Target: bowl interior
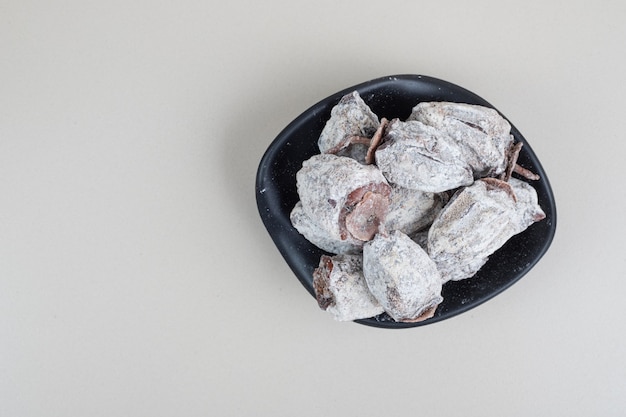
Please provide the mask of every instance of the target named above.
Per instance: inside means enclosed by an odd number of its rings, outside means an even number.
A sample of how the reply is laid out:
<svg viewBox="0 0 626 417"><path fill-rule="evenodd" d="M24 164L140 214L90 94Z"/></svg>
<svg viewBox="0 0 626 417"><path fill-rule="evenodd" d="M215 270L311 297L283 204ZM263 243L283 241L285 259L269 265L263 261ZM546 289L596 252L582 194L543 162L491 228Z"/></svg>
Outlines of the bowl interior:
<svg viewBox="0 0 626 417"><path fill-rule="evenodd" d="M488 102L470 91L445 81L430 77L417 75L396 75L377 79L357 85L336 93L314 105L299 116L278 135L264 154L257 171L256 188L257 205L262 220L278 249L296 276L313 297L312 274L324 252L310 243L291 226L289 215L298 200L295 176L303 161L318 153L317 140L333 108L343 95L355 90L359 92L363 99L379 117L406 119L415 105L423 101L445 101L469 103L492 107ZM356 321L362 324L379 327L394 328L416 327L446 319L471 309L500 293L524 276L539 260L550 247L556 228L556 209L553 195L547 176L534 152L524 137L511 123L514 139L524 143L518 162L522 166L538 174L541 180L531 182L538 194L539 203L547 217L514 237L490 257L488 261L475 276L469 279L444 284L442 295L444 300L437 309L433 318L417 323L397 323L385 314Z"/></svg>

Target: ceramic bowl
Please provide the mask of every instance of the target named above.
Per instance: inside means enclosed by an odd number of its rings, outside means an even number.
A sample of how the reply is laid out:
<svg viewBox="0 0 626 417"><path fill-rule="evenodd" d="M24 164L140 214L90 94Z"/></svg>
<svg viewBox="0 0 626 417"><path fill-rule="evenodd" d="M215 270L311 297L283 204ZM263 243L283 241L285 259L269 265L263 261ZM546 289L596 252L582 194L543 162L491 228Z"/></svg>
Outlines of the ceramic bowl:
<svg viewBox="0 0 626 417"><path fill-rule="evenodd" d="M357 90L364 100L379 117L406 119L415 105L423 101L452 101L494 107L481 97L461 87L439 79L418 75L397 75L383 77L344 89L315 104L299 116L282 131L270 145L259 164L256 181L256 196L258 209L262 220L274 243L297 278L308 292L314 297L312 274L324 252L310 243L292 227L289 217L291 211L298 200L295 175L305 160L318 153L317 140L330 114L331 110L345 94ZM469 279L444 284L442 294L444 300L436 310L434 317L418 323L398 323L385 314L355 321L360 324L388 328L406 328L426 325L446 319L467 311L499 294L527 274L546 252L551 244L556 228L556 210L554 198L546 173L527 140L522 135L511 123L514 139L524 143L518 161L520 165L538 174L541 180L530 182L537 191L539 203L545 212L546 218L513 237L502 247L494 253L476 275Z"/></svg>

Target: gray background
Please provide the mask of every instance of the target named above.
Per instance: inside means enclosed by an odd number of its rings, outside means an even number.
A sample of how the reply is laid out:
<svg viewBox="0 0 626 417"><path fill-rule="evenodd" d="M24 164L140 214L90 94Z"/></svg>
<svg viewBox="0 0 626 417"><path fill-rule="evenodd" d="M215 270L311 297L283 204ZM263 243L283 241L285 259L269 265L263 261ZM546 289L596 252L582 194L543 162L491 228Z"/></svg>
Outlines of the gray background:
<svg viewBox="0 0 626 417"><path fill-rule="evenodd" d="M624 42L626 38L626 3L618 1L471 1L312 1L306 2L116 1L4 1L0 1L0 416L200 416L435 415L440 416L621 415L626 402L625 315L626 269L623 173L626 96ZM256 211L254 181L259 158L280 130L309 106L341 89L376 77L402 73L426 74L458 84L482 96L507 115L528 140L548 173L557 201L558 229L551 250L529 274L500 296L463 315L430 326L394 331L336 322L320 309L289 270L265 230Z"/></svg>

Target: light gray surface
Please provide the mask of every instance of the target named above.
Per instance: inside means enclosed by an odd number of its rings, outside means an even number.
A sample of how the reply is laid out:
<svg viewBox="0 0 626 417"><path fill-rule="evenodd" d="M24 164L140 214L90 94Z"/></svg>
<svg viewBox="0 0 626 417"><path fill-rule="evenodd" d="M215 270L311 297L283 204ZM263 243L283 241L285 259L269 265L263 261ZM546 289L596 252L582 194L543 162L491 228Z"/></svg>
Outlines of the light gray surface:
<svg viewBox="0 0 626 417"><path fill-rule="evenodd" d="M252 2L172 1L44 2L5 0L0 7L0 416L203 416L434 415L439 416L622 415L626 403L625 314L626 271L623 172L626 96L625 72L626 3L618 1L442 2L378 1ZM332 321L298 283L274 247L257 214L253 189L257 164L267 146L286 124L315 102L345 87L384 75L403 73L427 74L464 86L496 105L528 139L549 175L557 200L558 230L550 251L526 277L497 298L459 317L426 327L394 331Z"/></svg>

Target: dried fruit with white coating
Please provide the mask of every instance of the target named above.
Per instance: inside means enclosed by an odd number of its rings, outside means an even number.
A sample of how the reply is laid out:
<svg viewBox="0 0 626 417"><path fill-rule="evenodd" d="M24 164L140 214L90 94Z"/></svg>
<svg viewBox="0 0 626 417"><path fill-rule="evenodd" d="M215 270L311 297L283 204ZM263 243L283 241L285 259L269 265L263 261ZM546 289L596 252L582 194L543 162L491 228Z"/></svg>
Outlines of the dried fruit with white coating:
<svg viewBox="0 0 626 417"><path fill-rule="evenodd" d="M465 279L474 276L487 261L489 256L502 246L512 236L524 230L535 221L540 220L543 212L536 203L536 196L532 196L534 189L516 184L516 188L523 191L523 199L518 199L514 188L509 183L493 178L484 178L456 193L436 218L430 228L428 238L428 255L433 259L442 275L443 282Z"/></svg>
<svg viewBox="0 0 626 417"><path fill-rule="evenodd" d="M295 229L309 241L319 248L327 252L335 254L353 254L360 253L364 242L348 236L344 239L332 237L312 220L305 212L300 201L294 207L290 215L291 222Z"/></svg>
<svg viewBox="0 0 626 417"><path fill-rule="evenodd" d="M442 192L462 186L471 184L474 180L473 172L465 161L462 150L454 140L437 129L417 121L404 122L394 119L389 124L381 144L375 152L375 160L376 164L390 183L394 183L406 188L430 192Z"/></svg>
<svg viewBox="0 0 626 417"><path fill-rule="evenodd" d="M339 255L333 256L323 255L318 266L313 273L313 288L320 308L329 312L334 319L340 321L349 321L367 318L383 313L382 307L370 292L363 275L361 255Z"/></svg>
<svg viewBox="0 0 626 417"><path fill-rule="evenodd" d="M443 208L444 202L444 195L437 193L432 193L419 190L414 190L402 187L396 184L390 184L391 188L391 192L390 197L391 201L388 212L384 222L385 230L389 231L398 230L408 235L412 234L430 225L439 211Z"/></svg>
<svg viewBox="0 0 626 417"><path fill-rule="evenodd" d="M505 171L507 164L507 157L513 143L513 137L510 132L512 126L496 110L483 106L463 103L445 102L421 102L414 107L411 114L407 120L415 120L436 128L444 134L454 139L462 151L464 160L471 168L475 178L498 176Z"/></svg>
<svg viewBox="0 0 626 417"><path fill-rule="evenodd" d="M341 152L352 152L348 148L357 145L356 148L367 150L368 143L360 143L362 138L365 142L373 136L380 124L377 115L373 113L369 107L362 99L356 90L351 93L347 94L341 98L337 105L332 108L330 118L326 123L318 139L318 146L321 153L328 153L337 154ZM361 151L356 149L357 154Z"/></svg>
<svg viewBox="0 0 626 417"><path fill-rule="evenodd" d="M363 256L363 272L368 286L373 295L383 307L386 313L398 322L417 322L432 317L437 307L443 300L441 295L442 283L441 276L435 264L421 247L406 235L398 231L393 231L388 235L378 234L375 238L364 245Z"/></svg>
<svg viewBox="0 0 626 417"><path fill-rule="evenodd" d="M363 165L353 159L327 154L315 155L302 163L302 167L296 174L297 189L303 210L313 223L332 240L340 240L355 239L363 241L370 240L377 232L387 213L389 204L390 186L380 171L374 165Z"/></svg>

